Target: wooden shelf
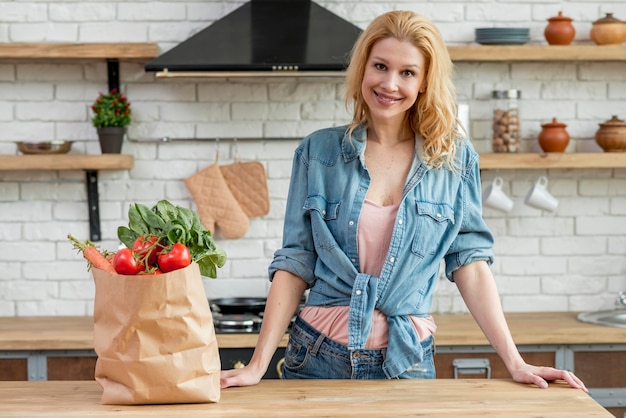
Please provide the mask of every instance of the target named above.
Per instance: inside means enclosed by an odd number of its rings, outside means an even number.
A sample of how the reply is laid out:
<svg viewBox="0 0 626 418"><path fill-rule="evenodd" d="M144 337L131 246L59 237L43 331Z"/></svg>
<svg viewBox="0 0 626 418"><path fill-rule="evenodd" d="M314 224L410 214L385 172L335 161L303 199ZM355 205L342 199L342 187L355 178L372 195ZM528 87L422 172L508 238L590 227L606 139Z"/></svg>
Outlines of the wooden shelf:
<svg viewBox="0 0 626 418"><path fill-rule="evenodd" d="M45 170L117 170L131 169L133 167L134 159L133 155L121 154L111 154L93 155L75 154L71 155L61 154L54 154L50 155L0 155L0 170L6 171Z"/></svg>
<svg viewBox="0 0 626 418"><path fill-rule="evenodd" d="M626 47L618 45L575 45L561 46L539 45L467 45L447 46L453 61L597 61L626 61ZM107 59L146 60L154 58L159 54L157 43L0 43L0 59L87 59L92 60Z"/></svg>
<svg viewBox="0 0 626 418"><path fill-rule="evenodd" d="M626 168L626 152L611 152L603 153L600 152L596 153L488 153L480 155L480 169L539 169L562 168Z"/></svg>
<svg viewBox="0 0 626 418"><path fill-rule="evenodd" d="M570 45L566 46L536 45L464 45L462 46L449 46L448 49L453 61L472 61L477 62L512 61L626 61L626 48L619 45Z"/></svg>
<svg viewBox="0 0 626 418"><path fill-rule="evenodd" d="M156 43L0 43L0 59L74 59L81 60L85 59L94 60L109 59L132 60L146 60L154 58L158 55L158 47Z"/></svg>

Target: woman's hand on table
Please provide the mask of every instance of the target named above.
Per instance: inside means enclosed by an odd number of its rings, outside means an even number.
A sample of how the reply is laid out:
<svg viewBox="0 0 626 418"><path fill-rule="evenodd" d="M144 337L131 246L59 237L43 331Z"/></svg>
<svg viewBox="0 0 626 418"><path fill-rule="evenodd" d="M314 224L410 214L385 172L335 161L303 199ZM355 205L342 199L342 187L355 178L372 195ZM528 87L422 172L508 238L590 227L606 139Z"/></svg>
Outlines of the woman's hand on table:
<svg viewBox="0 0 626 418"><path fill-rule="evenodd" d="M550 367L535 366L527 364L523 364L519 369L512 371L512 377L516 382L523 383L533 384L541 388L548 388L548 381L563 380L571 387L577 389L581 389L586 392L588 392L588 390L582 381L571 372Z"/></svg>
<svg viewBox="0 0 626 418"><path fill-rule="evenodd" d="M255 371L250 365L237 369L223 370L221 371L220 380L220 385L222 389L234 386L249 386L258 384L265 373Z"/></svg>

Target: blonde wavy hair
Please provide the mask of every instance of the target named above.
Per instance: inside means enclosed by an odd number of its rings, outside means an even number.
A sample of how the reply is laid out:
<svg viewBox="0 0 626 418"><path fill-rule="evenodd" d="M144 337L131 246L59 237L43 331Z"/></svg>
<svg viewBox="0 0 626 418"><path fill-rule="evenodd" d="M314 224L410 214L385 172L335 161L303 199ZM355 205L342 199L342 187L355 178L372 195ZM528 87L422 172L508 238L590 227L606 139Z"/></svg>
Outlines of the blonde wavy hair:
<svg viewBox="0 0 626 418"><path fill-rule="evenodd" d="M347 131L351 135L359 125L367 125L369 118L369 110L362 95L361 86L367 61L373 46L377 41L391 37L403 42L410 42L424 54L426 71L425 80L425 92L419 94L415 104L408 111L408 120L412 131L424 137L423 156L427 163L434 168L449 167L453 169L457 140L461 139L456 114L456 92L452 79L452 63L446 46L439 32L431 21L420 15L410 11L392 11L381 15L374 19L362 33L352 49L350 63L346 71L345 90L346 107L353 106L353 118Z"/></svg>

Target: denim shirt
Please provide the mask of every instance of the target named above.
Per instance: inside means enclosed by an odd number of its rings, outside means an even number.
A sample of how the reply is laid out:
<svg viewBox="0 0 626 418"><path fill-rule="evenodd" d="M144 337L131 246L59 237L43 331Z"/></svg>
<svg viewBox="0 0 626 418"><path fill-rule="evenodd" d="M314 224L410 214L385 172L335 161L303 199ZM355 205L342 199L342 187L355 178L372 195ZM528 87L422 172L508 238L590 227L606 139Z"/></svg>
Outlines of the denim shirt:
<svg viewBox="0 0 626 418"><path fill-rule="evenodd" d="M452 273L460 267L478 260L493 262L493 237L482 217L481 189L477 154L469 141L460 142L456 158L458 170L432 169L421 160L417 151L405 184L386 259L379 277L360 273L357 240L359 216L370 184L370 177L364 162L365 130L360 128L349 139L345 126L319 130L304 138L295 152L284 224L283 247L275 252L269 271L270 281L277 270L285 270L305 280L310 288L307 306L349 306L348 329L348 350L364 349L371 327L374 308L386 314L389 329L387 353L383 368L389 378L395 377L422 360L422 347L408 315L425 316L429 313L442 259L445 259L445 275L452 281Z"/></svg>

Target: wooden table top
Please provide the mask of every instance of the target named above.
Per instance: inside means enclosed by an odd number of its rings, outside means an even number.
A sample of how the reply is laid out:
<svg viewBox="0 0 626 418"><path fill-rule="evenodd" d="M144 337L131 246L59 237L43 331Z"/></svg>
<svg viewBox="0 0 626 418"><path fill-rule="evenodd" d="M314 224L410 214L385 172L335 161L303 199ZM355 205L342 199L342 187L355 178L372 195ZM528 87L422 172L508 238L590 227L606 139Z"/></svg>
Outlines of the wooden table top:
<svg viewBox="0 0 626 418"><path fill-rule="evenodd" d="M93 349L93 317L0 317L0 350L70 350ZM577 320L574 312L536 312L532 313L510 313L506 315L515 342L519 345L554 344L611 344L626 343L626 333L623 328L619 328L583 323ZM489 346L488 342L473 319L470 314L434 315L438 328L436 335L437 344L442 346L482 345ZM217 334L219 348L250 348L256 345L258 334ZM287 336L281 341L281 346L286 346Z"/></svg>
<svg viewBox="0 0 626 418"><path fill-rule="evenodd" d="M221 400L217 403L165 405L121 406L100 404L101 388L95 381L0 382L0 417L105 417L112 416L130 418L151 416L160 418L205 416L218 417L319 417L323 416L342 417L391 417L414 416L445 417L461 416L465 417L486 416L514 418L545 416L554 417L613 417L586 393L568 387L563 383L553 383L547 390L516 383L509 380L486 379L396 380L379 381L321 380L264 380L256 386L221 390Z"/></svg>

